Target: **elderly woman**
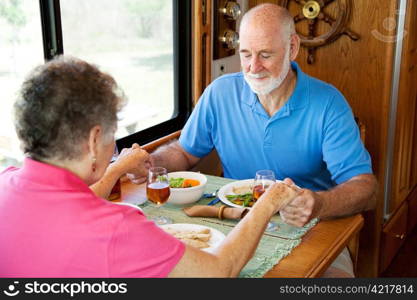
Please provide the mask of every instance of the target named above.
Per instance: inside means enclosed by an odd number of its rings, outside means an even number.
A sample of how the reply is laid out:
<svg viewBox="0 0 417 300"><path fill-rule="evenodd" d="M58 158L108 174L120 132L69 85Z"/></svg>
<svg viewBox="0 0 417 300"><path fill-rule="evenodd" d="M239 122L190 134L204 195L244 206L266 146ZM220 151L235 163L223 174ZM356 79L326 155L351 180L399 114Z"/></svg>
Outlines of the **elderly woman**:
<svg viewBox="0 0 417 300"><path fill-rule="evenodd" d="M125 150L116 162L108 166L115 147L114 135L117 124L117 113L121 107L123 99L114 79L94 66L75 58L59 57L35 69L24 83L18 100L15 105L16 130L26 157L22 168L9 168L0 174L0 258L0 277L125 277L208 276L215 277L236 276L251 257L270 218L283 205L282 186L274 185L261 197L250 211L229 234L213 255L187 245L166 233L147 218L141 211L131 207L117 205L97 196L106 194L116 179L126 172L136 171L145 173L148 154L137 145ZM88 186L98 183L97 188L101 192L95 193Z"/></svg>

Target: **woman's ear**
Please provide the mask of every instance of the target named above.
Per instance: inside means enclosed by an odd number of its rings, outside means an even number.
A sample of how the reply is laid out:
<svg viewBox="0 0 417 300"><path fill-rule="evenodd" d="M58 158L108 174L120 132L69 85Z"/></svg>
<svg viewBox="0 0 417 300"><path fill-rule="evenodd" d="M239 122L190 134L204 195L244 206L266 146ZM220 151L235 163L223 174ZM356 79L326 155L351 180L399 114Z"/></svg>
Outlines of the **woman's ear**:
<svg viewBox="0 0 417 300"><path fill-rule="evenodd" d="M100 141L102 137L102 129L100 125L96 125L90 130L88 142L88 147L89 153L94 159L98 154L98 148Z"/></svg>

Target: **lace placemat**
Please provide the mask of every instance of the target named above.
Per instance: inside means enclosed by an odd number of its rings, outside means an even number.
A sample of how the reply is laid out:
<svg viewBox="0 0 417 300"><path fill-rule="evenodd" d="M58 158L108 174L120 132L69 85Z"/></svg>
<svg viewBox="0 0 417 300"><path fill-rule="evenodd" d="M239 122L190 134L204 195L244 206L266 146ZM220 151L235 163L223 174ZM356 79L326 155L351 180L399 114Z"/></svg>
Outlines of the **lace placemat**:
<svg viewBox="0 0 417 300"><path fill-rule="evenodd" d="M257 248L255 254L241 272L239 277L252 277L254 278L261 277L282 259L290 253L301 241L301 237L319 221L315 219L308 224L301 228L288 225L283 222L277 214L273 219L278 225L278 230L274 232L265 232ZM188 217L181 209L189 205L183 206L173 205L168 203L159 208L147 201L139 205L147 216L151 217L159 215L163 215L172 219L174 223L190 223L199 224L211 227L220 231L227 235L239 221L233 220L220 220L216 218ZM210 176L207 175L208 181L205 192L210 193L216 191L222 186L235 180L220 177ZM191 205L204 205L214 198L202 199ZM216 205L223 205L220 202Z"/></svg>

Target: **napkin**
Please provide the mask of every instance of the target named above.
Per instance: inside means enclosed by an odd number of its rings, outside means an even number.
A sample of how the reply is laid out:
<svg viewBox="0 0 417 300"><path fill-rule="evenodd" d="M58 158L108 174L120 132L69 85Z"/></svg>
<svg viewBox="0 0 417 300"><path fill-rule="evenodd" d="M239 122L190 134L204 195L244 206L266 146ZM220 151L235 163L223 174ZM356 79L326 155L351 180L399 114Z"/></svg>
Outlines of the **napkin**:
<svg viewBox="0 0 417 300"><path fill-rule="evenodd" d="M240 219L244 217L249 210L248 208L237 208L227 207L223 205L219 207L215 206L201 205L196 205L189 207L183 208L183 210L188 216L193 217L216 217L220 219Z"/></svg>

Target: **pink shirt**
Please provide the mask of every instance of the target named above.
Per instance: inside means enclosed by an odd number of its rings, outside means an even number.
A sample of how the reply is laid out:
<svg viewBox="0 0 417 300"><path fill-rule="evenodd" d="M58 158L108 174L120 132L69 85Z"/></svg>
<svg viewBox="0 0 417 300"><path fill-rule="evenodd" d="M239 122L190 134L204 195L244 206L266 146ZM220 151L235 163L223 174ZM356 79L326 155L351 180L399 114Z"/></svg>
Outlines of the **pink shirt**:
<svg viewBox="0 0 417 300"><path fill-rule="evenodd" d="M181 259L185 250L184 244L166 233L145 217L142 212L134 208L115 204L96 196L82 180L67 170L26 158L22 169L11 167L0 174L0 277L165 277Z"/></svg>

